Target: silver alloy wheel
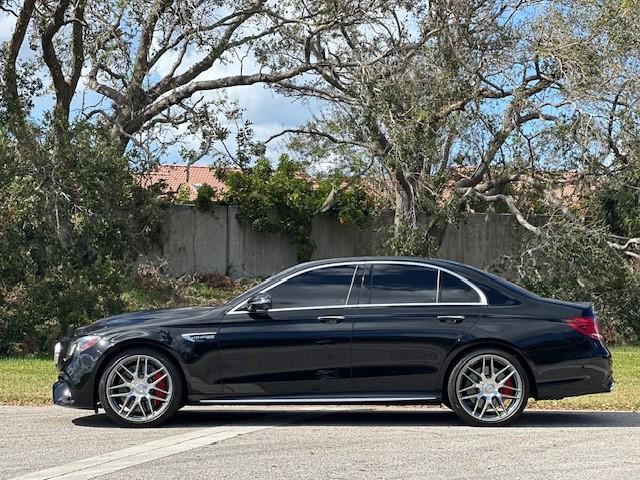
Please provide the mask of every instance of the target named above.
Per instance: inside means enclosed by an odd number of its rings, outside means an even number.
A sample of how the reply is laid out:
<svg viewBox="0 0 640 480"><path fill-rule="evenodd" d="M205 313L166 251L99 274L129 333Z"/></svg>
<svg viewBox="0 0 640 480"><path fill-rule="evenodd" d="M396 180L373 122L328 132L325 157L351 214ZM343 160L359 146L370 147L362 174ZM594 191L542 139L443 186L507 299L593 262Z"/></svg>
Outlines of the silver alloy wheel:
<svg viewBox="0 0 640 480"><path fill-rule="evenodd" d="M106 396L113 411L122 418L132 423L146 423L158 418L169 407L174 391L173 381L165 365L156 358L148 355L130 355L117 362L110 370L106 383Z"/></svg>
<svg viewBox="0 0 640 480"><path fill-rule="evenodd" d="M464 364L456 380L456 393L459 403L467 413L476 419L483 422L499 422L507 419L517 412L523 401L523 384L521 376L513 364L501 356L493 354L481 354L471 359Z"/></svg>

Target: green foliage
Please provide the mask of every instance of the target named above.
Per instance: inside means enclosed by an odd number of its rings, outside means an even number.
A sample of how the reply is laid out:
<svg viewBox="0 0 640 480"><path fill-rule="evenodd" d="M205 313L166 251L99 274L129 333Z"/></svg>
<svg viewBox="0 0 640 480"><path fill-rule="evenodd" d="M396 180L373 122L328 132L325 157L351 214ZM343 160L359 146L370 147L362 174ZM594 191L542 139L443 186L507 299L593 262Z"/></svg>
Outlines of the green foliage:
<svg viewBox="0 0 640 480"><path fill-rule="evenodd" d="M176 198L176 202L180 204L190 204L191 202L190 196L191 190L190 186L186 183L179 186Z"/></svg>
<svg viewBox="0 0 640 480"><path fill-rule="evenodd" d="M219 171L218 175L225 181L229 188L224 201L239 207L239 219L259 232L280 233L287 236L297 246L299 262L308 260L313 252L314 244L311 238L312 219L321 201L320 197L300 165L284 155L279 158L278 166L274 169L268 160L263 158L258 160L254 167L244 172L227 172Z"/></svg>
<svg viewBox="0 0 640 480"><path fill-rule="evenodd" d="M628 168L615 178L610 180L601 188L596 191L590 206L593 207L590 213L597 218L602 218L614 234L626 237L640 237L640 171L636 168Z"/></svg>
<svg viewBox="0 0 640 480"><path fill-rule="evenodd" d="M603 334L608 341L617 343L637 340L640 336L640 275L626 260L623 255L608 245L606 241L608 230L602 227L583 228L569 223L556 224L551 223L541 228L544 235L536 240L536 246L526 249L518 256L512 257L502 265L505 276L514 271L517 275L516 280L520 285L542 296L571 301L593 302L598 316Z"/></svg>
<svg viewBox="0 0 640 480"><path fill-rule="evenodd" d="M157 232L161 213L156 195L139 187L130 172L127 158L114 150L110 138L102 129L81 123L69 127L67 138L60 138L49 128L34 132L33 144L26 150L19 153L12 139L4 131L0 131L0 295L0 355L48 352L56 339L78 326L121 310L122 279L127 277L132 263Z"/></svg>
<svg viewBox="0 0 640 480"><path fill-rule="evenodd" d="M330 177L315 181L307 175L302 164L291 159L286 155L282 155L275 170L266 158L259 159L252 168L241 171L230 171L218 170L217 175L227 184L228 189L223 198L223 202L237 206L239 210L239 219L252 227L256 231L286 235L297 247L297 256L299 261L306 261L310 259L315 246L311 236L313 219L336 183L340 184L341 179ZM371 198L357 183L342 191L328 213L335 216L343 223L362 223L373 213L373 202Z"/></svg>
<svg viewBox="0 0 640 480"><path fill-rule="evenodd" d="M424 229L403 223L390 228L388 237L383 246L384 250L388 255L401 256L408 256L431 257L435 255L438 247L436 240L432 237L428 236Z"/></svg>
<svg viewBox="0 0 640 480"><path fill-rule="evenodd" d="M198 209L208 211L216 204L216 198L218 197L218 193L211 185L205 184L198 189L197 196L195 203Z"/></svg>

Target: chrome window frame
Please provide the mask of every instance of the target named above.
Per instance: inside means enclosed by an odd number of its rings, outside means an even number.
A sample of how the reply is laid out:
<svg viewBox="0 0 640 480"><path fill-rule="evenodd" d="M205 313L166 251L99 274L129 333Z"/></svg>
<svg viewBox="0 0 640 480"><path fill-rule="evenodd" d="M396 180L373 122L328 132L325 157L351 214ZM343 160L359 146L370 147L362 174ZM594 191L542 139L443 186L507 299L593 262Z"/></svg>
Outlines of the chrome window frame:
<svg viewBox="0 0 640 480"><path fill-rule="evenodd" d="M319 269L340 266L355 265L350 287L344 304L320 306L274 308L267 310L271 312L294 311L348 308L390 307L413 306L487 306L488 302L486 296L479 287L463 276L446 268L428 263L406 260L365 260L361 261L338 262L316 265L294 272L255 294L265 293L296 276ZM404 303L372 303L352 305L348 304L359 265L375 265L378 264L409 265L438 270L437 281L436 302ZM479 298L479 302L438 302L440 290L440 278L441 272L453 275L475 291ZM229 310L226 314L246 314L251 312L239 309L247 304L248 298Z"/></svg>

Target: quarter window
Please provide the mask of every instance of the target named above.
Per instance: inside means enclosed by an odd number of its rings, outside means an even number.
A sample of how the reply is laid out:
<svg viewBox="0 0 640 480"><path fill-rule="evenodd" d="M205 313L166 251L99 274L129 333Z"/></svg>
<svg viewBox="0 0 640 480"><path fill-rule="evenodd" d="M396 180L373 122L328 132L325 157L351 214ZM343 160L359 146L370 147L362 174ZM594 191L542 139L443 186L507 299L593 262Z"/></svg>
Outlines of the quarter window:
<svg viewBox="0 0 640 480"><path fill-rule="evenodd" d="M480 300L478 293L470 286L458 278L445 272L441 272L440 283L439 303L478 303Z"/></svg>
<svg viewBox="0 0 640 480"><path fill-rule="evenodd" d="M272 298L272 308L294 308L344 305L347 300L356 265L346 265L316 269L296 276L273 288L268 291Z"/></svg>
<svg viewBox="0 0 640 480"><path fill-rule="evenodd" d="M374 264L373 269L373 280L371 294L371 304L424 303L436 303L438 271L431 268L400 264Z"/></svg>

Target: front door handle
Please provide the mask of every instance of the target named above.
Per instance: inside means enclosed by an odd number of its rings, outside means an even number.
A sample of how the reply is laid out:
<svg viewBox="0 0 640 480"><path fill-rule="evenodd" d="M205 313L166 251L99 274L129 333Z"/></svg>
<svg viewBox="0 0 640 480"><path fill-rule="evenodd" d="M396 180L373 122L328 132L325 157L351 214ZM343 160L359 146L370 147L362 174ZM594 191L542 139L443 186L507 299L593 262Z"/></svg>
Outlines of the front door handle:
<svg viewBox="0 0 640 480"><path fill-rule="evenodd" d="M320 316L316 318L318 319L317 320L323 323L332 324L337 324L345 320L345 316Z"/></svg>
<svg viewBox="0 0 640 480"><path fill-rule="evenodd" d="M441 322L451 322L455 324L456 324L460 323L464 321L465 317L460 315L440 315L436 318Z"/></svg>

